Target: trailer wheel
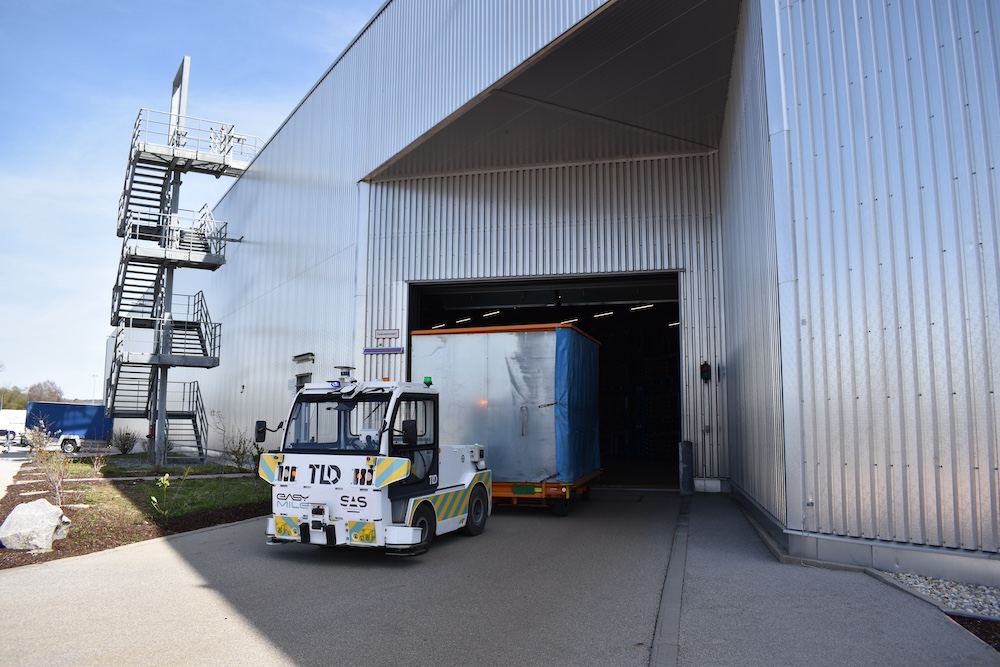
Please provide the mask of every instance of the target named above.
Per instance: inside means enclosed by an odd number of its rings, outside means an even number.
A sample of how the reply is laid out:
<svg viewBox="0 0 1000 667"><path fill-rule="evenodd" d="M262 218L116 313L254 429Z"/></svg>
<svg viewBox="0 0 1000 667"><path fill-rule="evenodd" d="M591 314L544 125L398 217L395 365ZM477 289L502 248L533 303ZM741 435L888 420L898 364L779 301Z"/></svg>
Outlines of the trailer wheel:
<svg viewBox="0 0 1000 667"><path fill-rule="evenodd" d="M568 516L570 503L566 498L557 498L553 500L552 505L553 513L557 516Z"/></svg>
<svg viewBox="0 0 1000 667"><path fill-rule="evenodd" d="M64 439L61 445L61 449L64 453L69 454L76 452L76 441L72 439Z"/></svg>
<svg viewBox="0 0 1000 667"><path fill-rule="evenodd" d="M433 541L436 527L436 521L434 512L430 505L425 502L420 505L415 512L411 526L421 528L421 537L420 546L428 549Z"/></svg>
<svg viewBox="0 0 1000 667"><path fill-rule="evenodd" d="M485 527L488 516L488 498L486 493L481 485L476 485L472 492L469 503L467 518L466 522L462 529L463 533L470 536L478 535L482 533Z"/></svg>

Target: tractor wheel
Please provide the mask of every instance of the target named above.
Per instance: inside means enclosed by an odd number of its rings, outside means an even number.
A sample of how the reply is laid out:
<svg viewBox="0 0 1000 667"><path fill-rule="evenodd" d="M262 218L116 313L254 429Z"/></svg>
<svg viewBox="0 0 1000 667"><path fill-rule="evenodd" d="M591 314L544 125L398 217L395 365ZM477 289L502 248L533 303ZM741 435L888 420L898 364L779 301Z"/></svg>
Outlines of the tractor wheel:
<svg viewBox="0 0 1000 667"><path fill-rule="evenodd" d="M482 533L485 527L488 516L488 497L486 492L481 485L476 485L470 497L466 522L462 529L463 533L470 536L478 535Z"/></svg>
<svg viewBox="0 0 1000 667"><path fill-rule="evenodd" d="M421 528L421 537L420 546L429 548L433 541L436 528L436 521L433 509L430 504L425 502L420 505L415 512L411 526Z"/></svg>

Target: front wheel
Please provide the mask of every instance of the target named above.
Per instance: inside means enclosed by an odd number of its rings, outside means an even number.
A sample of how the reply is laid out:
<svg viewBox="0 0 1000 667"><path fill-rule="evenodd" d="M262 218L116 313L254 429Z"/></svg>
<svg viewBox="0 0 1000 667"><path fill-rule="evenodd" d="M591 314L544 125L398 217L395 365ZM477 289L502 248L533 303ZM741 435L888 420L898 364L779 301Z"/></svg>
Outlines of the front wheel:
<svg viewBox="0 0 1000 667"><path fill-rule="evenodd" d="M419 546L425 550L430 547L433 540L436 528L436 521L433 509L428 503L423 503L417 508L411 525L421 529L421 536Z"/></svg>
<svg viewBox="0 0 1000 667"><path fill-rule="evenodd" d="M469 503L466 522L462 529L463 533L470 536L478 535L482 533L485 527L488 516L488 497L486 492L482 486L477 485L472 492Z"/></svg>

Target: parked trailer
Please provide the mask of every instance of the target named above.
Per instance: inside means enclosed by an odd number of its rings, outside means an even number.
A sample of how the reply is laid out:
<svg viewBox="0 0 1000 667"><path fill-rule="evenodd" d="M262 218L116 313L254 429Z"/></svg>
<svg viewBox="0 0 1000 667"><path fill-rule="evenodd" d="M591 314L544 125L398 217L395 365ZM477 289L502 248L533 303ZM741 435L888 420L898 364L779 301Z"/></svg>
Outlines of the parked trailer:
<svg viewBox="0 0 1000 667"><path fill-rule="evenodd" d="M58 448L67 453L77 452L86 446L103 448L110 444L113 428L113 420L105 416L104 405L49 402L27 402L26 429L33 429L42 426L57 440Z"/></svg>
<svg viewBox="0 0 1000 667"><path fill-rule="evenodd" d="M598 342L572 325L549 324L520 326L416 331L411 334L412 378L431 376L441 392L441 427L443 439L461 442L473 439L485 445L490 454L494 502L518 505L542 505L560 515L568 513L572 498L588 498L590 485L600 477L598 406Z"/></svg>

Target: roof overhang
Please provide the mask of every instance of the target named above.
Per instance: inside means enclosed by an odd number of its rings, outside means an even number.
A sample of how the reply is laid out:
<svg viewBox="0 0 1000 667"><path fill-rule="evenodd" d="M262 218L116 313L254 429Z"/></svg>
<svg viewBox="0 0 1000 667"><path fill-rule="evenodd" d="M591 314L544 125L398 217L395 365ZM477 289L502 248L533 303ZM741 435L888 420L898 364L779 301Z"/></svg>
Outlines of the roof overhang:
<svg viewBox="0 0 1000 667"><path fill-rule="evenodd" d="M720 141L741 0L616 0L561 38L371 173L365 180L385 180L441 174L495 170L541 165L625 159L667 155L702 154L715 151Z"/></svg>

